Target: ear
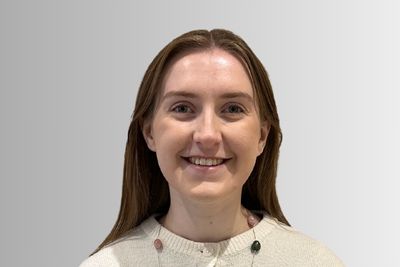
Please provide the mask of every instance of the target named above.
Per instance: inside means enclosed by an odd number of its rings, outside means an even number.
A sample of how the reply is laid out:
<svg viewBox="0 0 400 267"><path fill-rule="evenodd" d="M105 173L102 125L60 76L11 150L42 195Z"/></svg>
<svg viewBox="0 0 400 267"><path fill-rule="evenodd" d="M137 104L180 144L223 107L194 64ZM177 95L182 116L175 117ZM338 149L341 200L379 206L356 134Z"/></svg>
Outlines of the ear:
<svg viewBox="0 0 400 267"><path fill-rule="evenodd" d="M142 133L145 140L147 144L148 148L154 152L155 152L155 144L154 139L152 135L152 126L151 121L147 120L143 123L142 129Z"/></svg>
<svg viewBox="0 0 400 267"><path fill-rule="evenodd" d="M263 151L266 144L267 139L270 129L270 123L267 121L263 121L262 123L261 121L260 137L258 147L258 155L260 155Z"/></svg>

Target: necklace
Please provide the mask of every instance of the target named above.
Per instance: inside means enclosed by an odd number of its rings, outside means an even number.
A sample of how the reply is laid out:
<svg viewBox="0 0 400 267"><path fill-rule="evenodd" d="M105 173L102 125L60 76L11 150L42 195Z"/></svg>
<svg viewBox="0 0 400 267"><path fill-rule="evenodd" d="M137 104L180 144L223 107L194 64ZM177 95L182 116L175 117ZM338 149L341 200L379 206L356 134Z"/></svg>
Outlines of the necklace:
<svg viewBox="0 0 400 267"><path fill-rule="evenodd" d="M259 219L254 215L251 212L247 217L247 223L250 229L252 230L254 239L250 247L250 251L252 255L252 259L250 267L251 266L253 266L254 260L255 255L260 251L261 247L261 243L257 240L256 235L254 230L254 226L255 226L259 223ZM161 240L159 238L162 226L161 222L158 230L157 237L153 243L155 250L156 248L157 254L158 266L161 267L160 256L161 253L163 249L163 244ZM207 266L215 266L215 264L219 255L217 255L217 257Z"/></svg>

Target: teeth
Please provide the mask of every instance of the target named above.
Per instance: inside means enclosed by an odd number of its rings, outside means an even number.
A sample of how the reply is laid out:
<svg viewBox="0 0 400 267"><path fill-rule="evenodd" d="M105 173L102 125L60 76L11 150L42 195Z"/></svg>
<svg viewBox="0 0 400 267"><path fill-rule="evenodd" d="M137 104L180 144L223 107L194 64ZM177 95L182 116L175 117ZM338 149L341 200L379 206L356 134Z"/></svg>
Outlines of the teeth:
<svg viewBox="0 0 400 267"><path fill-rule="evenodd" d="M189 160L192 163L196 165L205 166L215 166L221 164L223 161L223 159L219 159L205 158L194 157L190 157Z"/></svg>

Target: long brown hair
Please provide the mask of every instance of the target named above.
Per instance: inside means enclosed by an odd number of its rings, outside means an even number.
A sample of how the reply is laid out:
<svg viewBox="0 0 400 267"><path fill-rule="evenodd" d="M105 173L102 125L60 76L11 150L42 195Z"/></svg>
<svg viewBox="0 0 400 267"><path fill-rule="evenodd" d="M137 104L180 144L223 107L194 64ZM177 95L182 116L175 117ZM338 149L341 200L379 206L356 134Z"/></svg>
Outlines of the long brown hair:
<svg viewBox="0 0 400 267"><path fill-rule="evenodd" d="M261 119L269 122L271 126L264 151L257 159L253 171L243 187L242 194L242 205L251 210L264 211L284 224L289 225L281 210L278 200L275 186L277 173L279 150L282 140L282 135L279 123L279 119L272 89L267 73L262 64L245 42L240 37L229 31L221 29L215 29L210 31L204 30L191 31L180 36L173 40L163 48L153 60L146 71L138 92L135 108L129 128L125 154L121 203L119 214L116 222L110 233L93 254L105 246L121 237L129 230L137 226L148 217L155 213L163 213L167 212L170 202L168 185L160 170L155 153L148 149L142 133L142 127L145 120L151 119L156 107L162 80L169 63L180 54L194 50L203 50L218 48L228 52L238 58L246 68L250 77L258 104Z"/></svg>

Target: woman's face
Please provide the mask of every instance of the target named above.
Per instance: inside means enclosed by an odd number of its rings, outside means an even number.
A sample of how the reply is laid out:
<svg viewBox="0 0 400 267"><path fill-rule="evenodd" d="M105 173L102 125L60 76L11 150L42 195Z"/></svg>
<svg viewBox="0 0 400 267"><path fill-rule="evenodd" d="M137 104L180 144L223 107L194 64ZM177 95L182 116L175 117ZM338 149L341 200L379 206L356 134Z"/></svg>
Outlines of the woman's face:
<svg viewBox="0 0 400 267"><path fill-rule="evenodd" d="M232 55L220 49L214 49L205 51L186 54L176 59L167 70L162 85L162 91L152 121L146 122L142 130L149 148L156 153L160 168L169 185L172 199L176 198L185 199L205 199L212 200L222 198L240 198L243 185L248 178L255 164L257 156L262 153L269 129L269 125L265 122L261 123L253 93L251 82L242 64Z"/></svg>

